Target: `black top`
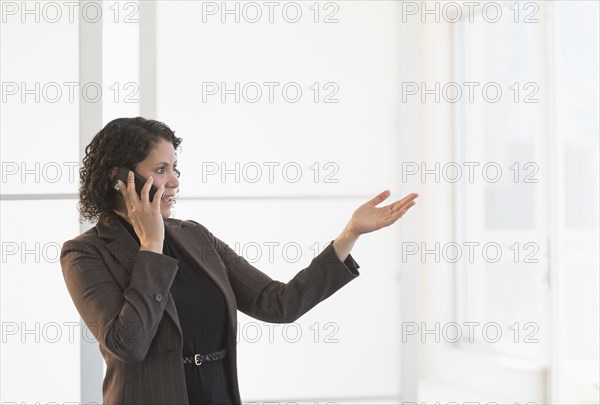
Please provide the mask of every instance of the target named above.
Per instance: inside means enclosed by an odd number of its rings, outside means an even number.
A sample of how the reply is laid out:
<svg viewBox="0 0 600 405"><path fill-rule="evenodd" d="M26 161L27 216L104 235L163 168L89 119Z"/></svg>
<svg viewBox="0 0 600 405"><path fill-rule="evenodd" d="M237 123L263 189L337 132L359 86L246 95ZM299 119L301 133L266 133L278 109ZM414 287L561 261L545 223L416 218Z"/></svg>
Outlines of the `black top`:
<svg viewBox="0 0 600 405"><path fill-rule="evenodd" d="M187 254L178 249L165 235L163 253L178 260L178 271L171 287L170 292L175 302L183 335L183 351L182 356L193 356L197 353L206 354L215 352L224 348L224 333L227 323L226 305L224 297L219 289L203 270L190 260ZM226 370L227 364L225 359L208 361L199 366L192 364L184 364L189 404L215 405L234 404L233 397L230 393ZM120 221L139 245L139 240L131 224L126 221L119 216Z"/></svg>

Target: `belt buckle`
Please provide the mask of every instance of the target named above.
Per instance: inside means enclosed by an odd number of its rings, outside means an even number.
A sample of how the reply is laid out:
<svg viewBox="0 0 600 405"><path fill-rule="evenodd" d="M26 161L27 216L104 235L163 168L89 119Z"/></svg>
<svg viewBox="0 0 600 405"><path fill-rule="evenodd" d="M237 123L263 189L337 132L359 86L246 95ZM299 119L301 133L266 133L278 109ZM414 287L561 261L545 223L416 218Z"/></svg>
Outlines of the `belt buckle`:
<svg viewBox="0 0 600 405"><path fill-rule="evenodd" d="M199 354L195 354L194 357L195 364L198 366L200 366L202 363L200 356L202 355Z"/></svg>

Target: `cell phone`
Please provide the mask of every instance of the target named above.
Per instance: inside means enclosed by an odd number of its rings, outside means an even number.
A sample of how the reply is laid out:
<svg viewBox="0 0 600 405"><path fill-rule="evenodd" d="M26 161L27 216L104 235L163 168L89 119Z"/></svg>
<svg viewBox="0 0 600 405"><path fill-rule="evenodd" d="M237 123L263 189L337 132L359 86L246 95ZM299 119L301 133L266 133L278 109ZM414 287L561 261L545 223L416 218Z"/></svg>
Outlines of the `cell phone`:
<svg viewBox="0 0 600 405"><path fill-rule="evenodd" d="M127 167L120 167L119 170L112 183L112 187L115 191L120 192L119 187L118 180L123 181L127 186L128 180L128 173L133 170ZM136 172L134 170L134 176L135 188L138 195L141 200L141 195L142 189L145 184L147 180ZM149 191L149 199L152 203L154 195L158 190L153 184Z"/></svg>

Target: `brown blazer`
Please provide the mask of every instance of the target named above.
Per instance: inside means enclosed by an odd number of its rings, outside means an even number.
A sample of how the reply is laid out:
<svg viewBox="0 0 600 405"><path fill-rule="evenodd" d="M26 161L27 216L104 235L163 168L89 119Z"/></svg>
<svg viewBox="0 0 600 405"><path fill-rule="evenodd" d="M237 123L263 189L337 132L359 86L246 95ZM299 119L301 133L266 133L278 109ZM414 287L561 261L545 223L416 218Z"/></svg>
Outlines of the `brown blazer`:
<svg viewBox="0 0 600 405"><path fill-rule="evenodd" d="M79 236L64 243L61 253L61 265L66 286L80 315L97 340L107 367L103 388L103 404L188 404L182 352L183 340L175 303L169 291L178 269L178 260L158 253L142 251L128 232L117 219L104 221ZM205 271L225 296L228 319L226 338L227 355L222 361L228 362L230 388L236 405L242 405L237 376L236 354L237 310L262 321L273 323L291 323L359 275L358 266L350 254L343 263L334 252L332 242L301 271L287 283L274 280L253 266L210 232L205 226L192 220L165 219L165 236L189 254L199 271Z"/></svg>

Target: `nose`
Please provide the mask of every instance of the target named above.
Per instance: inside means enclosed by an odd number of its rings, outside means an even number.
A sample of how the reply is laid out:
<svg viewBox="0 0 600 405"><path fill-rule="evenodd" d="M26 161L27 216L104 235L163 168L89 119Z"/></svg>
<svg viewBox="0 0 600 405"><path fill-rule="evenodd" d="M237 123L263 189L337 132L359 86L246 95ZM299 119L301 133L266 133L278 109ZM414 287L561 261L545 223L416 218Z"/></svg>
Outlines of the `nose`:
<svg viewBox="0 0 600 405"><path fill-rule="evenodd" d="M179 185L179 181L177 176L175 172L172 171L168 179L167 184L165 184L165 188L169 188L178 189Z"/></svg>

